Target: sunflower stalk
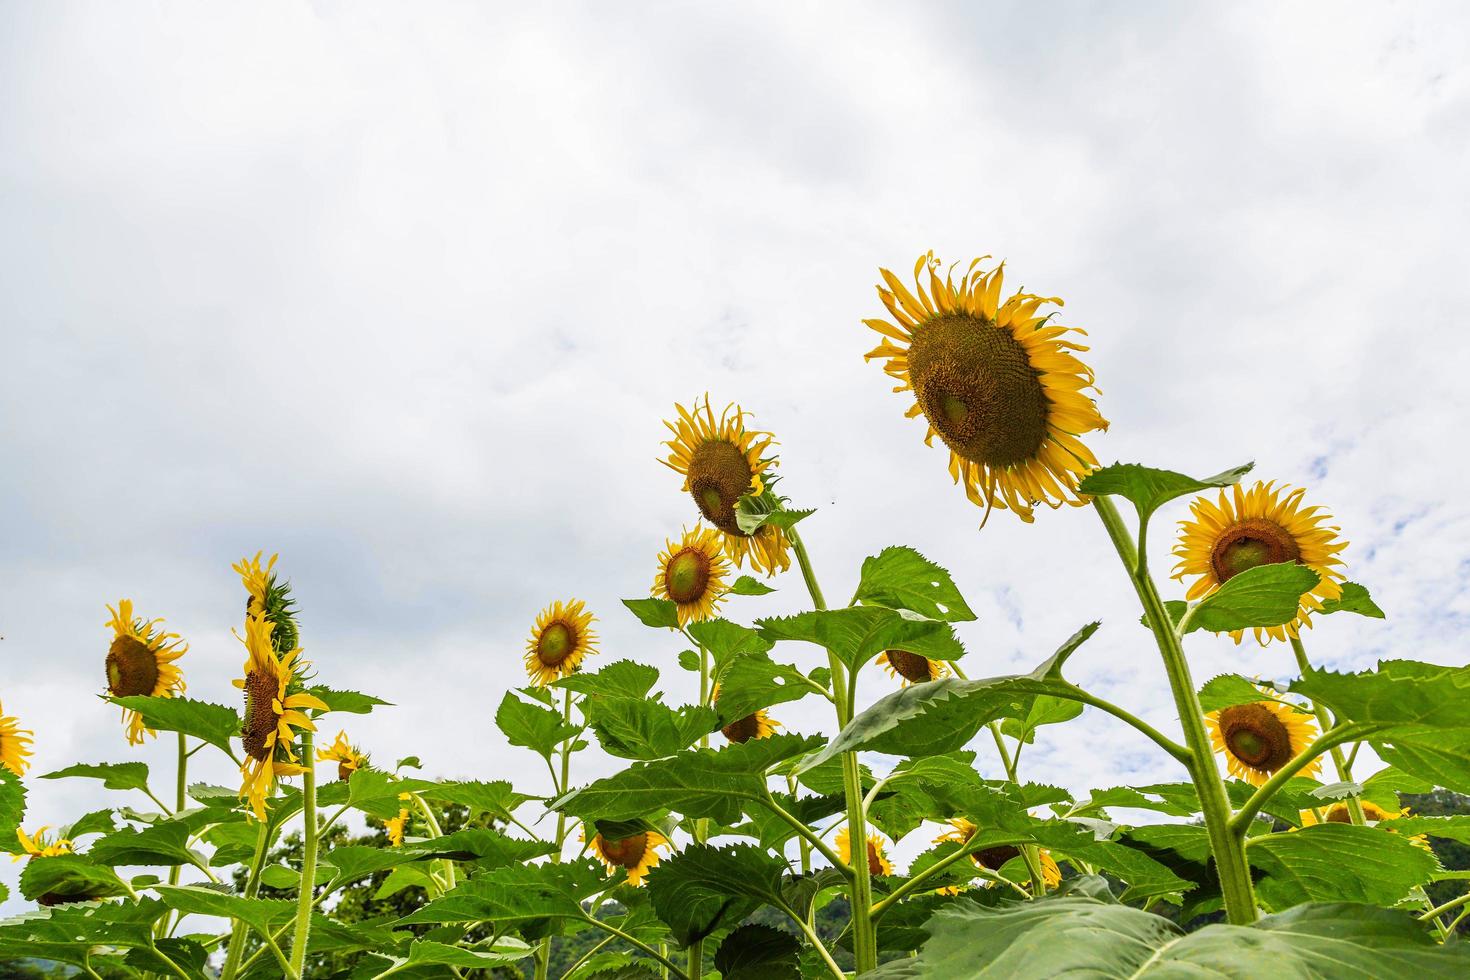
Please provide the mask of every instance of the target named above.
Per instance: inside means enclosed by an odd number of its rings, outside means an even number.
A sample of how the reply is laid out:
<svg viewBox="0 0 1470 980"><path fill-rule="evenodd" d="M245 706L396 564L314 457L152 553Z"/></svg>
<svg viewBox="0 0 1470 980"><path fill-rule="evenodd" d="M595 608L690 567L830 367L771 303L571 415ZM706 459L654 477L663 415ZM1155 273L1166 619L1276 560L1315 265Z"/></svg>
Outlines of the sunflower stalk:
<svg viewBox="0 0 1470 980"><path fill-rule="evenodd" d="M1203 714L1178 634L1151 577L1139 562L1137 548L1111 498L1097 495L1092 502L1132 582L1161 654L1179 715L1189 754L1186 766L1199 799L1221 887L1228 920L1231 924L1246 925L1256 921L1258 915L1243 839L1232 831L1230 804L1212 752Z"/></svg>
<svg viewBox="0 0 1470 980"><path fill-rule="evenodd" d="M270 838L268 821L259 819L255 846L248 872L244 892L245 899L253 899L258 895L262 870L269 850ZM239 967L240 957L243 951L246 926L237 918L233 923L225 962L221 974L221 980L234 980Z"/></svg>
<svg viewBox="0 0 1470 980"><path fill-rule="evenodd" d="M1351 768L1352 764L1340 745L1334 745L1330 752L1339 781L1352 782L1353 778ZM1289 636L1289 639L1299 668L1304 678L1312 669L1303 644L1298 635ZM1365 815L1359 797L1355 794L1345 800L1351 823L1361 826L1366 825ZM1326 707L1312 699L1312 707L1322 733L1328 732L1334 724L1331 714Z"/></svg>
<svg viewBox="0 0 1470 980"><path fill-rule="evenodd" d="M851 861L850 898L854 961L858 975L877 967L876 932L871 918L872 896L869 861L862 859ZM849 839L855 852L866 849L867 831L859 760L855 752L846 752L841 757ZM839 728L844 728L851 720L855 705L856 677L849 679L845 664L837 655L829 651L832 688ZM804 541L793 525L787 533L814 606L819 611L827 608L823 594L815 576Z"/></svg>
<svg viewBox="0 0 1470 980"><path fill-rule="evenodd" d="M303 766L303 858L298 897L298 906L291 950L291 966L295 976L302 977L310 931L318 848L319 829L317 823L316 799L315 757L312 729L306 728L301 733L301 751Z"/></svg>

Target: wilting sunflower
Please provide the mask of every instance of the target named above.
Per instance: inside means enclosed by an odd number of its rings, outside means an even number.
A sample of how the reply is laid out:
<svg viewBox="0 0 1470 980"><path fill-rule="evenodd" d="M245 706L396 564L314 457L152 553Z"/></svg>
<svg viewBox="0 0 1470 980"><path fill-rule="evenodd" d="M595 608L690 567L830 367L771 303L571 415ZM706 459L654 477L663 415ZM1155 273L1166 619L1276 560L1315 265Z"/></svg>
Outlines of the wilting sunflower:
<svg viewBox="0 0 1470 980"><path fill-rule="evenodd" d="M924 416L928 424L926 445L937 433L950 450L950 473L972 502L987 508L1011 509L1028 523L1035 505L1081 504L1077 481L1098 463L1079 436L1108 426L1087 390L1096 391L1092 370L1072 353L1088 350L1065 337L1082 331L1049 323L1052 314L1037 315L1041 305L1062 300L1019 292L1000 302L1004 264L984 273L977 258L956 284L951 271L941 280L932 251L920 257L914 269L915 289L913 293L888 269L880 269L879 296L894 320L868 319L863 322L886 338L866 358L886 358L885 372L900 382L895 392L914 391L916 402L907 417ZM920 275L928 269L928 292Z"/></svg>
<svg viewBox="0 0 1470 980"><path fill-rule="evenodd" d="M1321 609L1323 601L1341 596L1342 561L1336 556L1348 546L1336 536L1339 529L1325 523L1332 519L1318 506L1303 506L1304 489L1276 488L1272 482L1257 482L1249 491L1234 485L1229 496L1223 489L1214 503L1202 495L1191 503L1192 520L1181 521L1179 542L1173 552L1179 559L1173 577L1181 581L1187 576L1196 576L1186 595L1191 602L1209 595L1236 574L1258 565L1296 562L1319 574L1319 583L1301 597L1297 618L1285 625L1254 628L1258 642L1297 636L1301 627L1311 627L1310 612ZM1238 644L1244 631L1235 631L1230 634Z"/></svg>
<svg viewBox="0 0 1470 980"><path fill-rule="evenodd" d="M299 639L295 616L295 601L291 595L289 583L280 581L274 572L274 567L279 555L272 555L265 565L260 564L263 552L257 552L255 556L242 559L231 567L240 575L247 592L246 615L260 615L275 626L272 641L277 652L282 653L296 648Z"/></svg>
<svg viewBox="0 0 1470 980"><path fill-rule="evenodd" d="M866 857L870 876L884 876L893 874L893 866L885 855L883 839L876 833L869 833L866 844ZM838 831L835 837L835 842L839 856L846 864L851 865L853 860L849 828L844 825Z"/></svg>
<svg viewBox="0 0 1470 980"><path fill-rule="evenodd" d="M185 691L182 672L174 662L187 652L188 647L177 634L164 632L158 628L161 619L146 621L134 618L132 600L120 599L116 608L107 606L112 618L105 624L113 629L114 635L105 660L108 693L114 697L140 696L172 697ZM138 712L124 708L123 719L129 744L142 744L145 734L157 735L147 728Z"/></svg>
<svg viewBox="0 0 1470 980"><path fill-rule="evenodd" d="M659 863L660 857L655 848L669 846L669 841L656 831L646 830L622 838L608 840L599 833L594 835L590 845L596 856L606 866L610 875L621 869L626 869L628 883L636 887L641 885L649 869Z"/></svg>
<svg viewBox="0 0 1470 980"><path fill-rule="evenodd" d="M763 458L762 454L774 444L771 434L745 428L746 413L737 405L727 405L717 423L707 393L702 406L697 399L691 411L676 403L677 422L664 422L676 437L664 443L672 450L664 464L685 477L683 489L691 494L702 515L722 534L725 553L740 567L748 557L752 568L770 575L790 567L789 542L781 529L764 524L752 535L740 529L735 510L742 496L763 494L767 483L762 476L777 463L775 457Z"/></svg>
<svg viewBox="0 0 1470 980"><path fill-rule="evenodd" d="M12 861L18 861L24 858L49 857L72 853L72 842L63 838L51 840L45 835L50 826L42 826L33 835L28 835L18 827L16 831L17 839L24 853L13 854Z"/></svg>
<svg viewBox="0 0 1470 980"><path fill-rule="evenodd" d="M721 728L722 733L731 743L742 743L755 739L763 739L775 734L777 728L782 727L781 723L769 717L766 709L759 709L755 712L735 720ZM721 688L717 682L711 692L711 703L717 702Z"/></svg>
<svg viewBox="0 0 1470 980"><path fill-rule="evenodd" d="M976 866L996 873L1010 861L1023 855L1020 848L1013 845L1002 845L974 851L969 857ZM953 818L948 821L953 829L934 839L934 843L948 842L967 843L977 832L977 826L965 818ZM1061 881L1060 869L1046 848L1038 848L1038 856L1043 881L1048 889L1055 888Z"/></svg>
<svg viewBox="0 0 1470 980"><path fill-rule="evenodd" d="M527 672L533 684L543 688L556 680L576 672L583 658L595 650L597 637L591 626L595 618L586 610L583 601L574 599L564 603L558 600L540 612L536 619L531 636L528 640L525 661Z"/></svg>
<svg viewBox="0 0 1470 980"><path fill-rule="evenodd" d="M1317 734L1315 720L1311 715L1288 704L1273 699L1232 706L1206 714L1206 721L1214 750L1225 755L1229 774L1258 786L1262 785L1277 771L1311 745ZM1319 757L1300 770L1300 776L1314 776L1321 770Z"/></svg>
<svg viewBox="0 0 1470 980"><path fill-rule="evenodd" d="M296 728L315 732L315 726L304 710L328 711L328 706L315 696L300 690L297 675L306 667L299 647L278 655L272 643L274 624L257 614L246 619L246 635L242 640L248 651L243 677L232 682L245 693L245 714L241 737L247 758L242 766L243 783L240 796L247 797L257 818L264 820L267 800L277 777L300 774L303 770L293 749Z"/></svg>
<svg viewBox="0 0 1470 980"><path fill-rule="evenodd" d="M3 706L0 706L0 764L17 776L23 776L30 765L29 758L32 754L32 731L21 729L17 718L4 715Z"/></svg>
<svg viewBox="0 0 1470 980"><path fill-rule="evenodd" d="M658 559L659 569L651 590L656 597L674 601L680 626L712 618L717 605L724 600L725 580L730 568L720 545L720 531L696 526L692 531L686 529L679 544L669 540Z"/></svg>
<svg viewBox="0 0 1470 980"><path fill-rule="evenodd" d="M368 764L368 757L346 739L345 731L339 730L331 746L317 751L316 759L323 762L336 761L338 765L338 777L342 782L350 779L352 773Z"/></svg>
<svg viewBox="0 0 1470 980"><path fill-rule="evenodd" d="M943 662L929 659L917 654L900 650L887 650L877 658L877 663L886 667L891 677L901 677L903 686L939 679L948 673L948 669Z"/></svg>

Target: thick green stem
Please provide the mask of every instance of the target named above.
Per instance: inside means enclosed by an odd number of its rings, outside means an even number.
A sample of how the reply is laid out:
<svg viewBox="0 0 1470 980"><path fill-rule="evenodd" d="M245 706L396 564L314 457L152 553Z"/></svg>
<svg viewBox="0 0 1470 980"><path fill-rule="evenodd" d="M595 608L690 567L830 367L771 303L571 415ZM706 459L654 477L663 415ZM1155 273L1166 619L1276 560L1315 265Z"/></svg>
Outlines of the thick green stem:
<svg viewBox="0 0 1470 980"><path fill-rule="evenodd" d="M555 769L551 770L554 792L553 797L561 796L567 791L570 777L570 763L571 747L576 737L572 737L563 742L560 748L560 775ZM547 980L552 939L549 934L541 942L535 958L534 980ZM553 863L559 863L562 858L562 850L566 835L566 812L558 811L555 840L556 848L550 858ZM562 716L565 725L570 726L573 706L573 692L569 689L564 691L564 696Z"/></svg>
<svg viewBox="0 0 1470 980"><path fill-rule="evenodd" d="M703 644L697 644L700 661L700 705L706 707L711 704L710 665L709 652ZM703 962L704 942L702 937L691 942L688 951L687 970L688 976L697 980L703 975ZM696 842L702 844L707 841L709 818L697 818L694 825L693 836ZM700 738L700 748L707 748L709 744L709 737L707 733Z"/></svg>
<svg viewBox="0 0 1470 980"><path fill-rule="evenodd" d="M177 740L178 751L176 777L176 794L175 813L181 812L185 808L187 800L187 761L190 753L187 749L186 736L182 733L178 733ZM168 879L168 885L177 885L181 877L182 865L175 865L170 868ZM157 929L160 936L171 935L170 916L165 916L159 922ZM183 920L185 914L181 912L171 919L175 925Z"/></svg>
<svg viewBox="0 0 1470 980"><path fill-rule="evenodd" d="M261 874L269 848L269 837L268 822L261 819L258 823L257 839L247 877L244 893L244 898L253 899L258 895ZM237 919L233 922L227 954L221 975L221 980L234 980L243 950L246 928L243 922Z"/></svg>
<svg viewBox="0 0 1470 980"><path fill-rule="evenodd" d="M1228 920L1233 924L1249 924L1258 919L1252 882L1242 839L1230 831L1231 808L1213 753L1189 667L1171 619L1121 517L1109 496L1094 497L1093 503L1134 586L1161 655L1179 715L1189 758L1186 765L1197 793L1215 861Z"/></svg>
<svg viewBox="0 0 1470 980"><path fill-rule="evenodd" d="M841 755L844 791L847 807L847 826L851 852L856 858L849 864L853 873L849 889L854 960L858 975L877 967L876 935L871 917L872 893L869 863L867 859L867 833L859 759L854 751ZM832 690L840 730L850 722L855 704L856 677L849 679L846 667L837 655L829 651L829 662L832 678ZM815 609L827 609L823 595L812 568L809 555L800 536L793 526L787 531Z"/></svg>
<svg viewBox="0 0 1470 980"><path fill-rule="evenodd" d="M1351 763L1340 746L1334 745L1330 752L1339 781L1352 782ZM1312 670L1311 666L1300 638L1293 635L1290 640L1299 669L1304 677ZM1361 826L1367 823L1359 798L1355 795L1347 798L1346 803L1349 815L1352 823ZM1319 724L1320 731L1324 734L1332 728L1334 723L1331 715L1325 706L1313 700L1312 705Z"/></svg>
<svg viewBox="0 0 1470 980"><path fill-rule="evenodd" d="M316 799L315 758L312 731L306 730L301 733L301 754L304 767L302 796L303 804L303 859L299 889L297 914L291 952L291 965L297 977L303 974L310 931L318 850L319 829L317 823Z"/></svg>
<svg viewBox="0 0 1470 980"><path fill-rule="evenodd" d="M1231 819L1231 826L1237 836L1243 837L1255 816L1287 782L1325 752L1342 743L1361 736L1367 730L1363 726L1343 725L1325 733L1279 769L1263 784L1259 787Z"/></svg>

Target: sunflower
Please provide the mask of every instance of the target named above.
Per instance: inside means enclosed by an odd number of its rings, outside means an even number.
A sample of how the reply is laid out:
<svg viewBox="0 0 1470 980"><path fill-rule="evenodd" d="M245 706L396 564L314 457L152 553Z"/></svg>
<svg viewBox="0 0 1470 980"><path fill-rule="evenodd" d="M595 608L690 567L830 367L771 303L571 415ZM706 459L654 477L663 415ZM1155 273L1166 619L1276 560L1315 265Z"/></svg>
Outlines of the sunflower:
<svg viewBox="0 0 1470 980"><path fill-rule="evenodd" d="M134 618L132 600L120 599L116 608L107 606L112 618L105 624L113 629L114 635L105 660L108 692L113 697L141 696L170 697L184 692L185 688L182 672L175 663L189 649L177 634L164 632L156 628L162 619L146 621ZM123 709L123 717L129 744L142 744L145 733L156 736L156 732L146 727L140 714L132 709Z"/></svg>
<svg viewBox="0 0 1470 980"><path fill-rule="evenodd" d="M242 798L247 797L257 818L264 819L267 799L277 777L297 775L303 771L292 748L296 728L315 732L315 726L303 709L329 710L328 706L315 696L292 688L300 686L297 675L306 665L299 648L277 654L272 642L274 624L257 614L246 619L246 635L242 640L249 653L243 668L244 677L232 682L245 693L245 714L241 740L247 757L241 769L244 780L241 791Z"/></svg>
<svg viewBox="0 0 1470 980"><path fill-rule="evenodd" d="M866 358L886 358L885 372L900 382L895 392L913 391L916 400L907 417L924 416L928 424L926 445L937 433L950 450L950 473L972 502L987 508L1011 509L1024 521L1031 522L1033 505L1084 504L1077 492L1078 479L1099 464L1079 436L1108 426L1087 391L1096 391L1093 371L1073 354L1089 349L1065 338L1076 329L1048 323L1053 314L1037 315L1041 305L1062 300L1019 292L1000 303L1004 265L983 273L976 258L959 282L938 276L939 263L931 251L917 259L913 294L891 271L882 268L878 295L894 320L868 319L863 322L885 338ZM919 277L927 267L929 291Z"/></svg>
<svg viewBox="0 0 1470 980"><path fill-rule="evenodd" d="M660 857L655 848L669 846L670 842L656 831L647 830L609 841L599 833L594 835L590 845L596 856L607 868L610 875L621 869L627 869L627 883L636 887L641 885L649 869L659 863Z"/></svg>
<svg viewBox="0 0 1470 980"><path fill-rule="evenodd" d="M1173 553L1179 558L1173 577L1181 581L1187 576L1196 576L1186 595L1190 601L1204 598L1235 575L1257 565L1293 562L1306 566L1319 575L1319 583L1301 597L1297 618L1284 625L1254 628L1259 643L1296 637L1302 625L1311 628L1310 613L1341 595L1342 561L1337 556L1348 544L1337 537L1338 528L1326 524L1331 518L1318 506L1303 506L1304 489L1276 488L1272 482L1257 482L1249 491L1233 486L1231 498L1223 489L1214 503L1202 495L1191 504L1191 519L1180 522L1180 540ZM1231 635L1238 644L1244 631L1232 631Z"/></svg>
<svg viewBox="0 0 1470 980"><path fill-rule="evenodd" d="M564 603L558 600L540 612L536 619L531 636L528 640L525 661L527 672L533 684L543 688L556 680L576 672L583 658L595 650L597 637L591 626L595 618L586 610L583 601L574 599Z"/></svg>
<svg viewBox="0 0 1470 980"><path fill-rule="evenodd" d="M1009 861L1023 856L1020 848L1014 845L1001 845L993 847L980 849L969 855L976 866L998 874ZM947 821L953 829L934 839L934 843L949 842L966 843L974 836L978 829L975 824L965 818L954 818ZM1059 866L1046 848L1037 848L1043 882L1048 889L1054 888L1062 881Z"/></svg>
<svg viewBox="0 0 1470 980"><path fill-rule="evenodd" d="M735 720L721 728L722 733L731 743L743 743L755 739L763 739L775 734L777 728L783 727L780 722L770 718L765 709L759 709L755 712ZM721 686L716 682L711 692L711 704L717 702Z"/></svg>
<svg viewBox="0 0 1470 980"><path fill-rule="evenodd" d="M72 852L72 841L62 838L50 841L45 834L50 826L42 826L33 835L28 835L18 827L16 831L17 839L24 853L17 853L12 856L12 861L18 861L22 858L51 857Z"/></svg>
<svg viewBox="0 0 1470 980"><path fill-rule="evenodd" d="M1315 721L1312 716L1288 704L1273 699L1231 706L1205 715L1214 750L1225 755L1229 774L1258 786L1263 785L1271 776L1308 747L1316 737ZM1320 759L1315 759L1299 771L1302 776L1313 776L1320 772Z"/></svg>
<svg viewBox="0 0 1470 980"><path fill-rule="evenodd" d="M1389 812L1367 800L1360 799L1359 803L1365 820L1370 824L1379 826L1391 833L1398 833L1391 825L1394 820L1411 815L1407 808ZM1353 821L1348 805L1344 802L1338 802L1326 809L1321 822L1349 824ZM1300 815L1302 827L1311 826L1319 823L1317 816L1312 810L1301 810ZM1422 833L1408 838L1413 844L1429 849L1428 837Z"/></svg>
<svg viewBox="0 0 1470 980"><path fill-rule="evenodd" d="M893 866L884 853L883 839L876 833L870 833L867 838L866 853L869 875L874 876L884 876L893 874ZM845 824L838 830L835 839L839 857L847 864L852 865L852 852L849 829Z"/></svg>
<svg viewBox="0 0 1470 980"><path fill-rule="evenodd" d="M390 842L390 846L396 848L402 846L404 838L407 822L409 818L409 812L407 808L401 808L396 816L383 821Z"/></svg>
<svg viewBox="0 0 1470 980"><path fill-rule="evenodd" d="M369 761L368 756L348 741L344 731L339 730L332 745L326 748L318 750L316 755L317 761L325 762L334 761L338 762L338 776L341 781L347 781L355 771L366 766Z"/></svg>
<svg viewBox="0 0 1470 980"><path fill-rule="evenodd" d="M939 679L948 673L948 669L941 661L931 660L920 655L900 650L887 650L877 658L877 663L886 667L891 677L901 677L903 686Z"/></svg>
<svg viewBox="0 0 1470 980"><path fill-rule="evenodd" d="M32 754L32 731L21 729L17 718L4 715L3 706L0 706L0 764L17 776L23 776L30 765L29 758Z"/></svg>
<svg viewBox="0 0 1470 980"><path fill-rule="evenodd" d="M279 555L272 555L263 567L261 561L262 551L251 558L243 558L231 567L239 575L247 591L246 615L260 615L275 626L272 641L275 650L280 653L295 649L298 644L298 631L295 619L295 602L291 595L289 583L279 581L273 569Z"/></svg>
<svg viewBox="0 0 1470 980"><path fill-rule="evenodd" d="M752 568L770 575L790 567L789 543L783 531L767 523L751 535L740 528L735 514L741 497L763 494L768 482L762 476L777 463L775 457L765 458L761 455L775 443L771 434L745 428L746 413L736 404L727 405L717 423L706 393L702 406L696 398L691 411L676 403L677 422L664 422L676 437L664 443L672 450L664 464L686 478L682 489L689 492L704 518L721 532L725 552L740 567L748 557Z"/></svg>
<svg viewBox="0 0 1470 980"><path fill-rule="evenodd" d="M692 531L686 529L679 544L669 539L658 559L659 569L651 591L656 597L676 602L679 626L712 618L716 607L724 599L725 579L730 569L720 545L720 532L696 526Z"/></svg>

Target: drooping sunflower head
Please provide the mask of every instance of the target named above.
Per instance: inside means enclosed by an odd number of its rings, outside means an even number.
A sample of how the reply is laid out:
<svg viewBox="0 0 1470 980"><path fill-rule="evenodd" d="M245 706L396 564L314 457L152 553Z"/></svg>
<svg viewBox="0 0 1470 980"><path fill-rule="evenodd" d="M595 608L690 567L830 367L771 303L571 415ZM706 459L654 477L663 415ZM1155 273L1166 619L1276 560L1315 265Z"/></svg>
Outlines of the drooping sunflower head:
<svg viewBox="0 0 1470 980"><path fill-rule="evenodd" d="M114 697L139 696L172 697L185 691L182 672L175 662L187 652L188 647L177 634L165 632L159 628L162 619L144 621L134 617L132 600L120 599L116 608L108 606L111 617L105 625L112 628L114 634L105 661L108 694ZM135 710L123 709L123 719L129 744L142 744L145 734L157 735L144 725L142 717Z"/></svg>
<svg viewBox="0 0 1470 980"><path fill-rule="evenodd" d="M590 846L596 856L607 868L609 874L616 874L620 868L626 871L628 884L635 886L641 886L648 871L661 860L656 848L669 846L669 841L661 834L652 830L645 830L623 837L609 840L599 833L594 834Z"/></svg>
<svg viewBox="0 0 1470 980"><path fill-rule="evenodd" d="M676 403L677 420L664 422L675 436L664 444L671 450L664 463L685 478L683 489L691 495L702 516L721 533L725 552L738 567L748 559L755 570L771 574L790 567L789 542L782 530L767 523L751 534L740 529L736 514L741 497L764 494L776 459L763 454L775 444L771 434L745 428L746 413L732 402L716 421L707 393L702 405L696 398L691 411Z"/></svg>
<svg viewBox="0 0 1470 980"><path fill-rule="evenodd" d="M658 571L651 590L655 596L675 602L680 626L714 617L716 607L723 599L730 567L721 547L721 532L696 525L693 530L685 530L679 542L667 541L665 550L658 557Z"/></svg>
<svg viewBox="0 0 1470 980"><path fill-rule="evenodd" d="M971 861L978 867L997 874L1011 860L1023 856L1020 848L1014 845L1000 845L981 849L970 854ZM952 829L936 838L935 843L946 842L967 843L977 832L977 826L965 818L953 818L948 821ZM1039 848L1037 853L1043 880L1047 888L1054 888L1062 881L1059 866L1046 848ZM992 883L988 879L984 882L987 887Z"/></svg>
<svg viewBox="0 0 1470 980"><path fill-rule="evenodd" d="M558 679L576 672L585 656L596 652L597 635L591 628L594 618L581 600L574 599L567 602L556 601L538 614L528 641L525 662L528 675L535 686L544 687Z"/></svg>
<svg viewBox="0 0 1470 980"><path fill-rule="evenodd" d="M242 769L241 798L247 798L257 819L264 819L267 800L278 777L296 775L303 771L293 747L297 729L315 731L315 725L305 710L328 711L328 706L317 697L302 690L299 675L306 665L299 648L278 654L271 639L275 625L261 615L247 616L245 635L242 639L248 654L243 670L244 676L232 682L244 691L245 707L241 738L246 757Z"/></svg>
<svg viewBox="0 0 1470 980"><path fill-rule="evenodd" d="M1296 637L1303 626L1311 628L1310 614L1341 595L1342 561L1338 556L1348 545L1338 537L1339 528L1326 524L1332 518L1318 506L1304 506L1304 489L1277 488L1273 483L1259 481L1247 491L1238 485L1220 493L1216 502L1202 495L1191 503L1191 519L1181 522L1174 577L1182 581L1187 576L1195 577L1186 594L1191 601L1204 598L1240 572L1260 565L1293 562L1306 566L1319 575L1319 583L1301 597L1297 617L1285 625L1255 628L1256 639L1262 643ZM1243 630L1230 634L1239 643Z"/></svg>
<svg viewBox="0 0 1470 980"><path fill-rule="evenodd" d="M62 838L50 839L47 834L48 826L44 826L28 836L22 829L17 828L16 835L23 852L12 856L12 861L18 861L25 857L31 859L39 857L49 857L71 853L72 849L72 841Z"/></svg>
<svg viewBox="0 0 1470 980"><path fill-rule="evenodd" d="M261 560L262 552L258 552L252 558L243 558L231 567L239 575L247 591L246 616L255 615L261 616L274 625L273 644L277 652L285 652L296 648L299 641L295 601L291 594L289 582L281 581L273 570L279 555L272 555L263 567Z"/></svg>
<svg viewBox="0 0 1470 980"><path fill-rule="evenodd" d="M32 731L20 728L18 719L4 714L3 705L0 705L0 764L17 776L23 776L30 765L29 759L32 754Z"/></svg>
<svg viewBox="0 0 1470 980"><path fill-rule="evenodd" d="M1316 724L1311 715L1289 704L1275 700L1264 700L1232 706L1206 714L1206 721L1214 749L1225 756L1229 774L1258 786L1264 784L1271 776L1308 747L1316 737ZM1315 759L1300 771L1305 777L1320 773L1320 759Z"/></svg>
<svg viewBox="0 0 1470 980"><path fill-rule="evenodd" d="M1049 323L1054 313L1040 314L1042 305L1062 300L1017 292L1002 302L1003 265L984 273L977 258L957 283L951 270L941 280L938 261L930 251L916 261L912 293L890 270L882 269L878 294L893 320L865 319L864 323L885 338L866 358L886 358L885 372L900 382L895 392L912 391L916 400L907 417L923 415L927 423L926 444L937 434L950 450L950 473L977 506L1012 510L1028 523L1035 505L1081 504L1077 489L1079 479L1098 464L1079 436L1108 427L1088 391L1096 393L1093 371L1075 355L1088 349L1066 338L1082 331Z"/></svg>
<svg viewBox="0 0 1470 980"><path fill-rule="evenodd" d="M877 658L877 663L886 666L890 676L902 678L902 686L935 680L947 675L948 669L943 662L929 659L918 654L895 649L886 651Z"/></svg>
<svg viewBox="0 0 1470 980"><path fill-rule="evenodd" d="M339 730L333 743L328 747L318 750L316 756L318 761L327 762L336 761L339 781L349 780L353 772L368 765L369 757L360 751L358 747L349 742L344 731Z"/></svg>
<svg viewBox="0 0 1470 980"><path fill-rule="evenodd" d="M893 866L886 856L883 839L876 833L869 833L866 843L866 858L870 876L883 876L893 874ZM853 864L853 858L850 834L848 826L842 826L834 837L839 857L848 865Z"/></svg>
<svg viewBox="0 0 1470 980"><path fill-rule="evenodd" d="M723 726L720 731L730 743L743 743L755 739L763 739L776 734L776 729L783 727L780 722L771 718L765 709L759 709L753 713L737 719ZM718 702L720 687L716 682L711 693L711 703Z"/></svg>

